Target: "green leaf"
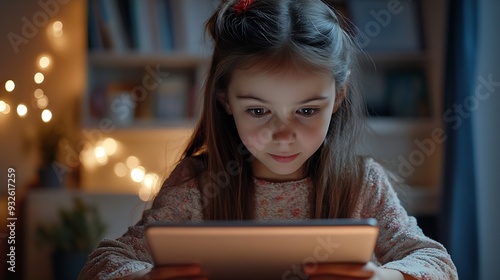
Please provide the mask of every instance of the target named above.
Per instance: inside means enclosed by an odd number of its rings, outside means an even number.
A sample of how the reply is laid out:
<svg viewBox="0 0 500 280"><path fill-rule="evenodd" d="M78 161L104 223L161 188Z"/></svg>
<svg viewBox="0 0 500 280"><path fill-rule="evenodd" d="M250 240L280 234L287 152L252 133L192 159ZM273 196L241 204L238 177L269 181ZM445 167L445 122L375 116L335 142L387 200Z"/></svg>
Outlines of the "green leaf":
<svg viewBox="0 0 500 280"><path fill-rule="evenodd" d="M88 252L94 249L106 231L106 227L100 217L96 207L86 203L81 198L74 196L71 209L59 209L59 223L54 225L46 226L37 225L37 240L39 245L45 244L50 246L56 251Z"/></svg>

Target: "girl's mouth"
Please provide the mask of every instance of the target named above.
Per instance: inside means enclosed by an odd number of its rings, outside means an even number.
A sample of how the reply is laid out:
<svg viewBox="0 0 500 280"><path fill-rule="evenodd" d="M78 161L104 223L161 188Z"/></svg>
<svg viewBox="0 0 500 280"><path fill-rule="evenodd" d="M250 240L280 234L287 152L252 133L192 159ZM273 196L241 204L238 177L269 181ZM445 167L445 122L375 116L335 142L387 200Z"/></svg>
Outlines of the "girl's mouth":
<svg viewBox="0 0 500 280"><path fill-rule="evenodd" d="M298 155L298 154L287 156L281 156L270 154L275 160L281 163L287 163L293 161Z"/></svg>

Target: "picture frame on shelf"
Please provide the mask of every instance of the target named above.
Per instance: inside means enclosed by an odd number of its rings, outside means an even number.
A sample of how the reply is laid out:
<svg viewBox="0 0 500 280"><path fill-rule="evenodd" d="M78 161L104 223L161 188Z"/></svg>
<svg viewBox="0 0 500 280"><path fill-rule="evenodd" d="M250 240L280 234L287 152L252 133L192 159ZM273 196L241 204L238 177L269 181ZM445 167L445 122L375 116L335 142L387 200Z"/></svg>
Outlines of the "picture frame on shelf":
<svg viewBox="0 0 500 280"><path fill-rule="evenodd" d="M424 45L420 1L398 1L376 0L353 0L347 2L348 11L352 22L355 27L354 34L359 45L368 52L375 53L416 53L424 51Z"/></svg>

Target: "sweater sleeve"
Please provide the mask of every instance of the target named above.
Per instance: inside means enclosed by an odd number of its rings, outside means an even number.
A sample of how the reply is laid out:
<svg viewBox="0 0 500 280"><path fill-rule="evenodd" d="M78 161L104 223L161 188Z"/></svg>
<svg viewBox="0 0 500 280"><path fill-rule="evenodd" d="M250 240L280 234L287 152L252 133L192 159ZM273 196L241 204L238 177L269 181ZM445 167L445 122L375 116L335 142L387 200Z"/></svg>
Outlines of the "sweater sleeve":
<svg viewBox="0 0 500 280"><path fill-rule="evenodd" d="M417 224L416 219L408 214L401 204L394 189L391 184L385 171L381 166L372 160L368 160L367 173L364 189L360 198L360 218L376 218L379 226L379 235L375 249L375 256L380 264L385 268L397 270L421 280L434 279L458 279L457 270L445 248L442 244L425 236Z"/></svg>
<svg viewBox="0 0 500 280"><path fill-rule="evenodd" d="M129 227L128 231L122 236L116 240L110 239L103 239L95 250L89 255L88 260L81 272L80 271L79 280L96 279L116 279L153 266L153 261L144 234L144 230L147 225L156 222L177 222L202 220L202 212L200 200L200 194L195 179L190 179L192 171L190 163L191 159L184 159L174 170L164 184L153 202L152 207L144 212L141 219L135 226Z"/></svg>

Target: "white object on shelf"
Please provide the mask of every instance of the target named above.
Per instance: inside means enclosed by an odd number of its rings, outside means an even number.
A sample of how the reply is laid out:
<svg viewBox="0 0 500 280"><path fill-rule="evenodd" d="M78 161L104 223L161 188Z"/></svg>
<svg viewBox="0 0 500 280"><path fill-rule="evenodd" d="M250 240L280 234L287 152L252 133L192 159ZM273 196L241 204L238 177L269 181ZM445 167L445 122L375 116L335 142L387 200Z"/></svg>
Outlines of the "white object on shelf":
<svg viewBox="0 0 500 280"><path fill-rule="evenodd" d="M134 120L134 110L136 105L131 96L130 92L122 91L114 92L108 94L109 99L108 102L108 110L107 114L109 118L110 117L114 124L121 125L127 125L131 124Z"/></svg>

